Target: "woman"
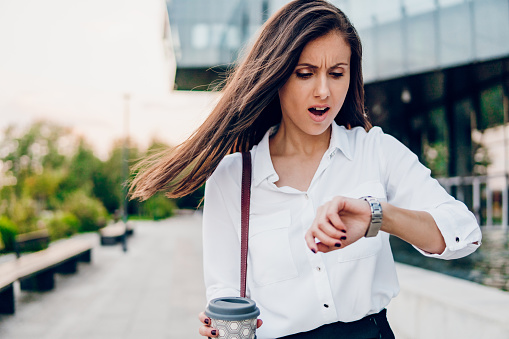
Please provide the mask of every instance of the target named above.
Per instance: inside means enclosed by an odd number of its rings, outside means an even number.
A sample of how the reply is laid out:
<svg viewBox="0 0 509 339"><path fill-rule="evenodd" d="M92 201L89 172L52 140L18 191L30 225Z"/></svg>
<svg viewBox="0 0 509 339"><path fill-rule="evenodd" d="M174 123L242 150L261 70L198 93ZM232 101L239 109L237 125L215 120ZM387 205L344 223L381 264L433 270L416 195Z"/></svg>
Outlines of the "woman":
<svg viewBox="0 0 509 339"><path fill-rule="evenodd" d="M208 300L218 297L239 295L240 257L240 211L241 151L250 151L252 159L252 175L247 294L261 309L257 338L393 338L384 309L399 290L394 263L389 243L389 233L397 236L415 246L423 255L445 259L453 259L470 254L480 245L481 233L474 217L463 204L448 195L406 147L376 127L372 128L364 111L364 96L361 66L361 44L355 29L341 11L327 2L297 0L286 5L268 20L246 58L228 80L221 99L207 120L192 137L165 158L149 160L149 165L136 176L132 189L133 197L146 199L159 190L167 189L169 197L177 197L192 192L206 181L203 223L204 269ZM203 312L198 316L203 324L199 330L202 336L218 337L217 330L210 327L210 321Z"/></svg>

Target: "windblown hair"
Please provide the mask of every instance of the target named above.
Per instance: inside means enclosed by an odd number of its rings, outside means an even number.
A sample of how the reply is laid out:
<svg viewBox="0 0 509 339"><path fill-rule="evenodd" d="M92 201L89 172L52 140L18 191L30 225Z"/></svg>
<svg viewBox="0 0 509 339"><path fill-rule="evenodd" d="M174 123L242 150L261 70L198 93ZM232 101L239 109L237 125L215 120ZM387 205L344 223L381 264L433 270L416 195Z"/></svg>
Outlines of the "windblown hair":
<svg viewBox="0 0 509 339"><path fill-rule="evenodd" d="M323 0L310 1L306 0L297 0L289 3L279 10L264 24L258 37L244 60L228 78L221 98L207 119L194 133L190 138L171 151L149 157L136 166L134 170L138 172L131 184L130 190L131 198L143 200L147 199L159 191L167 191L167 196L171 198L184 196L199 188L213 172L225 155L236 152L247 151L259 142L270 127L281 122L282 116L278 91L286 82L294 71L303 49L307 43L332 31L336 31L343 36L351 48L350 73L350 86L344 103L335 120L337 124L349 127L361 126L368 130L371 126L364 109L364 91L361 65L362 51L361 43L357 32L343 12L333 5Z"/></svg>

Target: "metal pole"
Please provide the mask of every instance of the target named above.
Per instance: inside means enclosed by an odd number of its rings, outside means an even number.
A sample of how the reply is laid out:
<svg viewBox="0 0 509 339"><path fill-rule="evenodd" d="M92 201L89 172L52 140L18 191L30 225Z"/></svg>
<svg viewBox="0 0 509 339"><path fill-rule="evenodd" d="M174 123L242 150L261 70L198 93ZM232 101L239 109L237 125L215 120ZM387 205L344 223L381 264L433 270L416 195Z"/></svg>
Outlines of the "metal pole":
<svg viewBox="0 0 509 339"><path fill-rule="evenodd" d="M127 252L127 236L128 202L127 191L128 169L128 158L129 120L129 107L130 95L126 93L124 96L125 107L124 114L124 138L122 156L122 165L123 187L123 214L124 232L122 236L122 248L124 252Z"/></svg>
<svg viewBox="0 0 509 339"><path fill-rule="evenodd" d="M489 226L493 226L493 194L490 188L489 178L486 184L486 225Z"/></svg>
<svg viewBox="0 0 509 339"><path fill-rule="evenodd" d="M505 230L509 230L508 221L508 207L507 205L508 201L507 192L508 184L509 166L508 162L509 158L507 154L508 149L507 142L508 141L507 134L507 129L508 125L507 122L509 119L509 100L508 96L503 85L502 90L503 101L502 102L504 110L504 124L503 128L504 138L504 185L502 193L502 226Z"/></svg>
<svg viewBox="0 0 509 339"><path fill-rule="evenodd" d="M474 177L472 182L473 196L473 210L478 222L480 226L482 221L481 214L481 186L480 188L481 183L478 177Z"/></svg>
<svg viewBox="0 0 509 339"><path fill-rule="evenodd" d="M503 130L504 166L504 184L502 193L502 200L503 206L502 210L503 214L503 221L502 225L505 230L509 230L508 219L508 205L507 207L508 199L507 195L508 191L508 183L509 167L508 160L509 162L508 151L508 139L507 135L509 115L509 89L503 83L502 87L503 101L504 119ZM501 80L504 81L504 79Z"/></svg>

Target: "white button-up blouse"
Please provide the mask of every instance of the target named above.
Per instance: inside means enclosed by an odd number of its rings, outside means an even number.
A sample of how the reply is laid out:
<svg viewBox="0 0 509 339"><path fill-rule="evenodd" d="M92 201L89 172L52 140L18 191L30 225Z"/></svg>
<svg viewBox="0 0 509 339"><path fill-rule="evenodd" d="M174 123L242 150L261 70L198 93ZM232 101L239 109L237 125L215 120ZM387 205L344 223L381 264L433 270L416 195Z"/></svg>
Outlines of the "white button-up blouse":
<svg viewBox="0 0 509 339"><path fill-rule="evenodd" d="M273 167L269 150L269 131L251 153L253 162L247 282L247 295L255 300L261 311L260 317L264 323L256 332L259 339L279 337L310 330L335 321L351 322L380 311L400 292L388 234L382 231L374 238L362 238L349 246L327 253L313 253L306 245L304 235L311 225L318 207L337 195L355 198L370 195L399 207L414 210L427 211L432 215L445 240L446 248L442 254L430 254L418 249L423 255L445 259L464 257L476 250L481 240L481 232L474 216L463 203L452 198L430 175L430 171L419 162L417 156L398 141L375 126L368 132L359 127L349 130L333 123L330 144L322 159L307 191L303 192L291 187L277 187L278 176ZM218 297L239 295L240 275L240 215L242 158L239 152L225 157L206 183L203 222L204 274L208 300Z"/></svg>

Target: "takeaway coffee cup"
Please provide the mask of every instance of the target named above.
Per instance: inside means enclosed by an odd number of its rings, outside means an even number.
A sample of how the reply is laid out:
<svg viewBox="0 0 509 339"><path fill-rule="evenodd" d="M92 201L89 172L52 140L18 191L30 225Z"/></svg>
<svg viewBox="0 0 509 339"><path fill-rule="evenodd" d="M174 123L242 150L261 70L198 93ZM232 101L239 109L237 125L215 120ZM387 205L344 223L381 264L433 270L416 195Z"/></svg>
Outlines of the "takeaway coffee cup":
<svg viewBox="0 0 509 339"><path fill-rule="evenodd" d="M212 320L211 326L219 331L219 338L232 339L256 339L257 318L260 312L254 301L250 299L241 297L224 297L211 300L204 313Z"/></svg>

